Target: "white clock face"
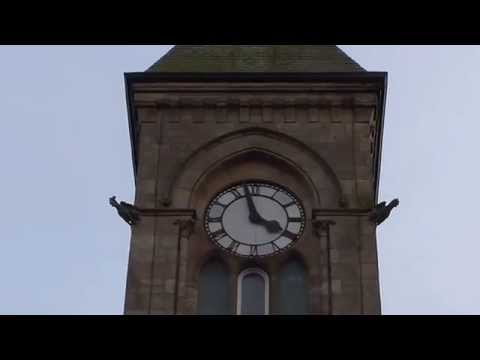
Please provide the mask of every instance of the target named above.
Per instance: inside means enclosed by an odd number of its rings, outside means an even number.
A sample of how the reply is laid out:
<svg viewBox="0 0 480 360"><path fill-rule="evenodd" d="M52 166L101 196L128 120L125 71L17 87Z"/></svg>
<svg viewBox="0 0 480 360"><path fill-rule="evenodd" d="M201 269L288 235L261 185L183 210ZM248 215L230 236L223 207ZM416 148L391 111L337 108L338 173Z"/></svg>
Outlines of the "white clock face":
<svg viewBox="0 0 480 360"><path fill-rule="evenodd" d="M211 201L206 213L205 226L211 240L218 246L238 256L247 257L259 257L273 255L294 245L299 239L304 230L305 222L304 209L294 194L279 186L262 183L245 183L233 187L223 192Z"/></svg>

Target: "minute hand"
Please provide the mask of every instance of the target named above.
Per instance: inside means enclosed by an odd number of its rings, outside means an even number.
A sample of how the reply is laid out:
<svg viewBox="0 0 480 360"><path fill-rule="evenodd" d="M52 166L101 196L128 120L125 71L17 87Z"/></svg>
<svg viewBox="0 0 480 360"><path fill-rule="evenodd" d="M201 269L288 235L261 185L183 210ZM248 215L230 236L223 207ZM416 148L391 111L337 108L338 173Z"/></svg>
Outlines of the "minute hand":
<svg viewBox="0 0 480 360"><path fill-rule="evenodd" d="M249 210L249 218L252 223L257 224L261 224L264 220L259 214L256 208L251 195L246 185L243 185L246 196L248 206Z"/></svg>
<svg viewBox="0 0 480 360"><path fill-rule="evenodd" d="M244 185L244 189L250 214L249 219L254 224L261 225L265 226L268 232L272 233L276 233L281 232L282 228L278 222L274 220L272 221L265 220L258 212L256 208L251 195L246 185Z"/></svg>

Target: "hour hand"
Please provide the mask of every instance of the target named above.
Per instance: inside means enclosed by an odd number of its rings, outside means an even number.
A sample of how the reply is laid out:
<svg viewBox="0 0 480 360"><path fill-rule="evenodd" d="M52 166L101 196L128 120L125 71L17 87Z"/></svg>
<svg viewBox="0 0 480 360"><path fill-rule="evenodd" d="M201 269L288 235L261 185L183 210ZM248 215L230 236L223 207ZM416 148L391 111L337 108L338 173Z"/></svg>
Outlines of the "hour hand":
<svg viewBox="0 0 480 360"><path fill-rule="evenodd" d="M283 229L279 223L279 222L274 220L272 221L268 221L264 220L263 223L263 224L266 228L268 232L274 234L278 233L283 230Z"/></svg>
<svg viewBox="0 0 480 360"><path fill-rule="evenodd" d="M282 228L278 221L270 221L266 220L258 213L251 195L246 184L243 187L245 192L248 206L250 214L248 219L254 224L259 225L263 225L269 233L276 233L281 232Z"/></svg>

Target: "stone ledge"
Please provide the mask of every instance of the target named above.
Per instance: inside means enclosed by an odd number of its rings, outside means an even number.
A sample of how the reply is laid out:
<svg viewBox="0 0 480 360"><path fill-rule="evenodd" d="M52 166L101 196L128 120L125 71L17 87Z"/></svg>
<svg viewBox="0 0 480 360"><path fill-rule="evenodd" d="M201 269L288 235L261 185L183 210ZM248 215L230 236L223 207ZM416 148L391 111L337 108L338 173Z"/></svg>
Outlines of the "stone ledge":
<svg viewBox="0 0 480 360"><path fill-rule="evenodd" d="M190 209L152 209L138 208L139 212L144 216L163 217L186 217L196 219L197 217L196 210Z"/></svg>
<svg viewBox="0 0 480 360"><path fill-rule="evenodd" d="M373 209L366 209L361 208L357 209L313 209L313 219L317 219L322 217L339 216L347 217L352 216L369 216L372 210Z"/></svg>

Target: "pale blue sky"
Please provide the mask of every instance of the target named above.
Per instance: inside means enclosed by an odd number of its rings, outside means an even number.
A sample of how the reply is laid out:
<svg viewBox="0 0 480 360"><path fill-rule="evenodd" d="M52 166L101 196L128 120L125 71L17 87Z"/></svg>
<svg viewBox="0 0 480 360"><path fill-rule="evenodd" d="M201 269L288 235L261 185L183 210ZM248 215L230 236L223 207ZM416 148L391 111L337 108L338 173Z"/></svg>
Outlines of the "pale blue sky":
<svg viewBox="0 0 480 360"><path fill-rule="evenodd" d="M129 229L108 205L108 197L114 194L123 200L132 201L134 193L123 72L144 71L172 46L160 46L0 46L0 191L3 202L0 208L0 314L122 314L130 235ZM478 108L480 89L480 46L339 46L367 70L390 72L380 198L388 200L399 196L402 205L378 231L383 311L387 314L480 314L480 272L477 209L480 174L478 163Z"/></svg>

